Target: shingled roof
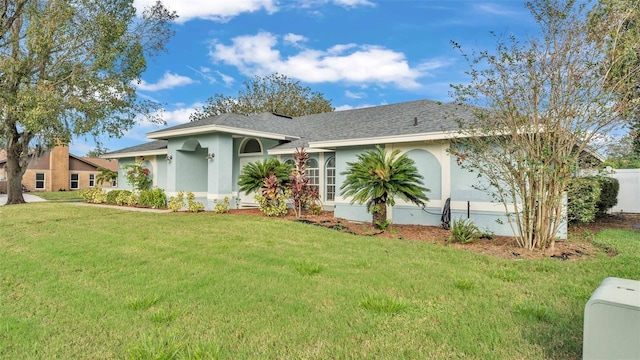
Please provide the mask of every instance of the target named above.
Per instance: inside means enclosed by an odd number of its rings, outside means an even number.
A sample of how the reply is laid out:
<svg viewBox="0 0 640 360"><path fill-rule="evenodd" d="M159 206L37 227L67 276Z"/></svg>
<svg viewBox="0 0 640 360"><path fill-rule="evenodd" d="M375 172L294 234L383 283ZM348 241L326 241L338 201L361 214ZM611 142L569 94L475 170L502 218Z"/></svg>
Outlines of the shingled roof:
<svg viewBox="0 0 640 360"><path fill-rule="evenodd" d="M154 150L160 147L166 148L166 138L218 131L237 134L255 132L285 141L270 150L285 151L304 145L308 148L310 143L318 142L345 141L363 139L389 138L399 136L446 133L458 130L458 120L469 120L473 115L471 106L455 103L445 103L428 100L417 100L408 102L348 110L322 113L293 118L277 114L265 113L248 116L233 114L226 114L209 117L199 121L191 122L148 133L147 137L157 141L112 152L107 155Z"/></svg>
<svg viewBox="0 0 640 360"><path fill-rule="evenodd" d="M111 152L108 153L101 156L103 158L109 158L113 155L124 154L132 153L131 154L166 150L168 142L167 140L158 140L143 144L130 147Z"/></svg>

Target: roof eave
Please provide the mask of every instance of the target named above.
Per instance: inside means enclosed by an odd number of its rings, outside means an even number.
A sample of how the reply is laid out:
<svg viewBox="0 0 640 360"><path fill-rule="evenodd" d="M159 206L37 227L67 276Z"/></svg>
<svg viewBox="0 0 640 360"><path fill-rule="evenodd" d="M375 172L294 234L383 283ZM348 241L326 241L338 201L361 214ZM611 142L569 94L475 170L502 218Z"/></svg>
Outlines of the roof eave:
<svg viewBox="0 0 640 360"><path fill-rule="evenodd" d="M309 141L309 148L333 148L351 146L373 145L387 143L400 143L424 141L430 141L443 140L455 138L461 135L458 130L454 130L450 131L446 131L427 133L386 136L355 139L327 140L325 141Z"/></svg>
<svg viewBox="0 0 640 360"><path fill-rule="evenodd" d="M221 132L239 135L272 139L277 140L289 140L298 139L299 137L283 134L259 131L219 125L207 125L193 128L170 130L165 130L153 132L147 134L147 139L164 140L170 138L204 134L208 133Z"/></svg>
<svg viewBox="0 0 640 360"><path fill-rule="evenodd" d="M268 155L286 155L295 154L296 150L295 148L289 148L285 149L271 149L267 151ZM306 153L318 153L333 152L333 150L332 149L320 148L316 148L308 147L310 148L305 148Z"/></svg>
<svg viewBox="0 0 640 360"><path fill-rule="evenodd" d="M161 149L141 151L130 152L114 153L101 155L100 158L109 159L130 158L144 156L150 156L167 155L168 152L166 148L165 149Z"/></svg>

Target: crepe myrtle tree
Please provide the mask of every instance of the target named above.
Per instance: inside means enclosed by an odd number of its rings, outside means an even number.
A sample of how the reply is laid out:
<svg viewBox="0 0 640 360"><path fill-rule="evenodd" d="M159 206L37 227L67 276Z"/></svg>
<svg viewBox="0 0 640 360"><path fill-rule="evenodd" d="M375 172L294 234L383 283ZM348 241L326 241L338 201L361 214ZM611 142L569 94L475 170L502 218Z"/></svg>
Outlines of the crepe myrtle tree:
<svg viewBox="0 0 640 360"><path fill-rule="evenodd" d="M415 166L415 162L405 154L400 154L400 150L396 149L389 154L383 147L377 145L375 150L369 150L357 155L358 162L347 162L348 169L340 174L347 176L340 188L342 196L351 198L350 203L366 204L367 211L372 214L372 224L379 229L384 228L387 220L387 205L395 206L395 196L424 208L428 200L426 193L430 190L423 186L423 176L419 174Z"/></svg>
<svg viewBox="0 0 640 360"><path fill-rule="evenodd" d="M149 121L160 122L159 104L139 98L136 94L136 84L145 70L148 59L164 51L166 42L172 35L171 24L178 16L167 9L158 1L137 15L132 0L55 0L1 0L0 5L0 137L5 143L7 154L8 204L24 203L21 188L22 178L27 168L30 148L37 145L46 148L59 144L68 144L73 136L97 136L101 134L118 137L134 125L136 118L146 116Z"/></svg>
<svg viewBox="0 0 640 360"><path fill-rule="evenodd" d="M621 121L634 105L634 101L618 101L634 91L632 81L626 77L638 73L638 66L623 72L615 72L618 79L615 83L610 81L610 74L624 58L608 50L611 43L591 38L585 4L581 2L557 0L538 0L526 3L539 27L539 35L521 43L512 35L505 39L496 36L496 51L460 51L468 62L470 80L467 84L452 86L456 101L473 106L474 116L469 119L458 119L461 130L451 149L463 167L476 172L488 186L482 187L498 202L502 203L518 245L527 249L553 247L560 227L566 220L564 213L564 196L569 181L596 140L620 127ZM626 23L620 18L611 27L622 27ZM614 37L622 32L611 31L610 36Z"/></svg>

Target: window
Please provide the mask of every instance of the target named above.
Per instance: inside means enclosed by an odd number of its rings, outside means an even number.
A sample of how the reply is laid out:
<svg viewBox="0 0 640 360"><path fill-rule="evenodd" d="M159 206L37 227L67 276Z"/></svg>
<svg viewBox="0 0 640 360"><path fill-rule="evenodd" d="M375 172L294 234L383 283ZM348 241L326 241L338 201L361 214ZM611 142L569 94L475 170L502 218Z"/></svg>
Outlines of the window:
<svg viewBox="0 0 640 360"><path fill-rule="evenodd" d="M74 173L70 174L70 188L73 189L79 189L79 174L72 174Z"/></svg>
<svg viewBox="0 0 640 360"><path fill-rule="evenodd" d="M241 146L240 150L240 154L262 153L262 148L260 143L257 139L249 138L251 139L246 139Z"/></svg>
<svg viewBox="0 0 640 360"><path fill-rule="evenodd" d="M117 179L112 179L111 182L111 186L113 187L117 187Z"/></svg>
<svg viewBox="0 0 640 360"><path fill-rule="evenodd" d="M45 189L45 174L43 173L36 173L35 184L35 189Z"/></svg>
<svg viewBox="0 0 640 360"><path fill-rule="evenodd" d="M95 185L95 174L89 174L89 187L94 187Z"/></svg>
<svg viewBox="0 0 640 360"><path fill-rule="evenodd" d="M325 167L325 197L326 201L335 201L335 182L336 180L335 157L331 156L326 162Z"/></svg>
<svg viewBox="0 0 640 360"><path fill-rule="evenodd" d="M313 187L315 187L318 192L319 190L319 173L318 162L314 159L309 159L307 163L307 168L308 184Z"/></svg>

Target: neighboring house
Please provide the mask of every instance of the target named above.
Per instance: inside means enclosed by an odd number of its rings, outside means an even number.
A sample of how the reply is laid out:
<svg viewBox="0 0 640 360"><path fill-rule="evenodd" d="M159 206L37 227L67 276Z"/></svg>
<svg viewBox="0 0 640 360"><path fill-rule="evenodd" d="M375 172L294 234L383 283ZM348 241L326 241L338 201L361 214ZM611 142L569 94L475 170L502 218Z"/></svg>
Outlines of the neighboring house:
<svg viewBox="0 0 640 360"><path fill-rule="evenodd" d="M303 116L295 118L269 113L248 116L225 114L148 133L146 137L156 141L112 152L102 157L119 159L120 168L139 160L150 169L154 185L164 189L170 197L181 191L190 191L211 210L215 201L227 197L240 206L256 206L253 195L238 192L238 178L242 168L248 163L262 160L268 157L276 157L283 161L291 160L296 149L304 145L310 156L308 173L311 184L317 186L325 208L333 209L336 217L359 221L372 221L364 205L350 204L350 200L340 197L340 187L346 177L340 174L348 168L347 162L357 162L357 154L381 144L388 150L399 149L415 161L417 169L423 176L430 200L425 210L400 200L388 212L389 219L396 224L438 225L446 199L451 198L451 219L470 217L479 228L500 235L513 235L507 222L503 205L492 202L489 195L472 187L479 182L477 175L462 169L448 152L450 142L458 133L457 119L470 119L473 113L467 105L421 100L396 104ZM120 188L128 188L121 170L118 181ZM560 237L567 232L565 226Z"/></svg>
<svg viewBox="0 0 640 360"><path fill-rule="evenodd" d="M42 191L81 190L91 188L95 186L110 187L117 186L116 182L111 183L97 184L96 179L100 173L99 166L114 171L118 172L118 161L99 158L80 157L69 153L69 147L60 145L39 155L34 151L29 154L29 163L22 180L23 187L29 191ZM6 180L6 155L0 153L0 180Z"/></svg>

